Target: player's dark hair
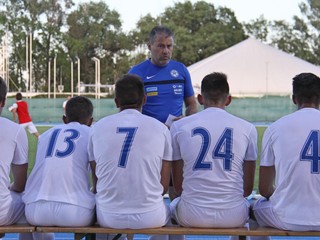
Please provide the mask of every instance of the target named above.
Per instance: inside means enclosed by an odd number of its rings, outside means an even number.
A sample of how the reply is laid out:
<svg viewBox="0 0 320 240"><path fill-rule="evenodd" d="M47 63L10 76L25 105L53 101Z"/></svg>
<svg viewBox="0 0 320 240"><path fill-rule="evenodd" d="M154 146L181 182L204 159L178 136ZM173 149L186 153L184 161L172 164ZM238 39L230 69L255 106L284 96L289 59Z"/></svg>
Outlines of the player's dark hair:
<svg viewBox="0 0 320 240"><path fill-rule="evenodd" d="M134 74L126 74L116 82L115 87L115 98L117 99L118 103L122 109L135 108L139 108L141 107L143 103L144 93L144 88L143 83L140 77Z"/></svg>
<svg viewBox="0 0 320 240"><path fill-rule="evenodd" d="M314 74L312 73L300 73L293 78L293 96L294 94L296 100L299 104L306 103L319 105L320 101L320 78Z"/></svg>
<svg viewBox="0 0 320 240"><path fill-rule="evenodd" d="M5 82L1 76L0 78L0 103L3 103L5 101L7 92L7 86Z"/></svg>
<svg viewBox="0 0 320 240"><path fill-rule="evenodd" d="M91 101L86 97L82 96L75 96L68 100L67 104L66 105L66 118L67 116L69 122L78 122L83 124L84 123L89 119L92 117L93 111L93 105Z"/></svg>
<svg viewBox="0 0 320 240"><path fill-rule="evenodd" d="M156 40L155 39L156 35L160 34L164 34L166 37L170 37L174 38L174 34L168 27L164 26L158 26L154 27L150 32L149 37L149 42L152 43Z"/></svg>
<svg viewBox="0 0 320 240"><path fill-rule="evenodd" d="M19 91L16 95L16 100L22 100L22 95Z"/></svg>
<svg viewBox="0 0 320 240"><path fill-rule="evenodd" d="M226 74L217 72L216 72L209 74L204 77L201 83L201 93L205 99L206 99L213 103L218 103L221 101L223 101L228 97L229 93L229 87Z"/></svg>

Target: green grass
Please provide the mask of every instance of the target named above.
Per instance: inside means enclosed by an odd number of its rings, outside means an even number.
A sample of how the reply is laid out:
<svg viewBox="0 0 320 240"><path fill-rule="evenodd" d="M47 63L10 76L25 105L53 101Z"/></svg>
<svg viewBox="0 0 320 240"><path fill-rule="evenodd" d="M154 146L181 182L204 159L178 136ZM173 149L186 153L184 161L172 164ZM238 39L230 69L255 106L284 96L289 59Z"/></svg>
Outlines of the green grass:
<svg viewBox="0 0 320 240"><path fill-rule="evenodd" d="M261 147L262 139L264 132L266 129L266 127L257 127L258 137L258 159L256 165L256 170L255 179L254 188L257 192L258 188L259 174L259 167L260 159Z"/></svg>
<svg viewBox="0 0 320 240"><path fill-rule="evenodd" d="M37 139L32 135L28 134L29 146L29 167L28 172L29 174L34 164L35 157L36 153L37 143ZM262 137L266 127L257 127L258 135L258 158L256 170L255 180L254 189L256 190L258 189L259 171L259 167L261 147ZM45 127L41 126L41 127L38 126L37 128L40 134L44 132L46 130L50 128L51 127Z"/></svg>

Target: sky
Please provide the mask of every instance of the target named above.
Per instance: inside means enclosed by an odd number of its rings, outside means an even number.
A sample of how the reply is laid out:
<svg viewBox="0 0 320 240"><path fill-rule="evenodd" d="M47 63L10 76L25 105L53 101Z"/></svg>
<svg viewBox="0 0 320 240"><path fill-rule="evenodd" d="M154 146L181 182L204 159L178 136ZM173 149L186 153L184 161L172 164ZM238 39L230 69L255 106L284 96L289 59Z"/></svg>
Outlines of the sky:
<svg viewBox="0 0 320 240"><path fill-rule="evenodd" d="M214 4L214 6L220 6L227 7L234 11L239 22L246 22L259 17L262 15L268 20L283 20L292 21L292 17L296 15L300 16L300 12L298 4L307 0L205 0L206 2ZM180 2L185 2L185 0L104 0L111 10L115 10L120 14L120 18L122 21L122 29L127 32L135 28L135 26L140 17L144 16L149 13L154 17L158 16L160 13L164 12L165 8L174 6L175 3ZM74 0L74 2L79 3L89 2L89 0ZM197 0L191 0L192 3L197 2ZM100 0L91 0L95 2Z"/></svg>

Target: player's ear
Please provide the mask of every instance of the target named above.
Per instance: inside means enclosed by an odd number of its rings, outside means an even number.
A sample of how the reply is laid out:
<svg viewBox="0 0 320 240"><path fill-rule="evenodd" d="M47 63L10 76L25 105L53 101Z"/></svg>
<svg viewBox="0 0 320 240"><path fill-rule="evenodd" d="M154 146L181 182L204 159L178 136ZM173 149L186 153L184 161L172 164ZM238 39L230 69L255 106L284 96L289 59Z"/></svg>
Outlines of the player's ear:
<svg viewBox="0 0 320 240"><path fill-rule="evenodd" d="M117 98L114 99L117 109L118 108L120 108L120 106L119 102Z"/></svg>
<svg viewBox="0 0 320 240"><path fill-rule="evenodd" d="M63 115L62 118L63 121L66 125L68 123L66 115Z"/></svg>
<svg viewBox="0 0 320 240"><path fill-rule="evenodd" d="M200 105L203 105L204 102L203 97L201 94L198 94L197 97L197 99Z"/></svg>
<svg viewBox="0 0 320 240"><path fill-rule="evenodd" d="M0 107L4 107L5 105L6 99L4 99L0 106Z"/></svg>
<svg viewBox="0 0 320 240"><path fill-rule="evenodd" d="M225 106L228 106L230 104L232 100L232 96L231 95L227 95L229 96L226 98Z"/></svg>
<svg viewBox="0 0 320 240"><path fill-rule="evenodd" d="M295 95L292 95L292 100L295 105L297 104L296 98Z"/></svg>
<svg viewBox="0 0 320 240"><path fill-rule="evenodd" d="M88 121L86 125L90 127L92 125L93 121L93 117L91 117Z"/></svg>

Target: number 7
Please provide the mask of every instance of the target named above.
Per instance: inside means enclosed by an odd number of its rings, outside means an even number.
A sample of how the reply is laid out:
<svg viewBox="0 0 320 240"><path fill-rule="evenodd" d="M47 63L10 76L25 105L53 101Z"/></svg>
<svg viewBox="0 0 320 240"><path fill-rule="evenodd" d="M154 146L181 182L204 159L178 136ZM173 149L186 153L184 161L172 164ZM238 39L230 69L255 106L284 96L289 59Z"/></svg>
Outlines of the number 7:
<svg viewBox="0 0 320 240"><path fill-rule="evenodd" d="M117 133L126 133L126 136L124 140L120 154L119 160L118 167L126 168L128 157L131 147L132 143L134 139L137 128L117 128Z"/></svg>

